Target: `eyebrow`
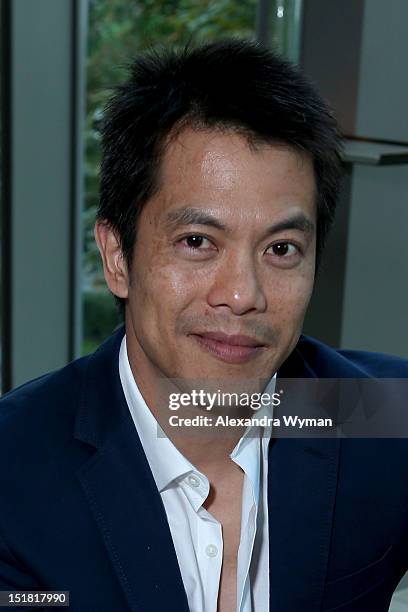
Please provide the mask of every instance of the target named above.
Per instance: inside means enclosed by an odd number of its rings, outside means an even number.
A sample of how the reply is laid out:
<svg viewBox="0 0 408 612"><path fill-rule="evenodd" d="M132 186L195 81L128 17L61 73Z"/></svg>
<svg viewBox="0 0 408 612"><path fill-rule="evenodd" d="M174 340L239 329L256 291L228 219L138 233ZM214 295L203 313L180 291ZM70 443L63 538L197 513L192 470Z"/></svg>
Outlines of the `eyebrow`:
<svg viewBox="0 0 408 612"><path fill-rule="evenodd" d="M303 213L299 213L270 226L266 230L266 234L271 234L276 233L280 231L294 229L302 232L306 234L313 234L315 230L315 224L308 219Z"/></svg>
<svg viewBox="0 0 408 612"><path fill-rule="evenodd" d="M167 225L172 226L184 226L193 224L210 226L223 231L228 232L228 228L214 216L200 209L190 207L186 207L178 210L168 212L164 220Z"/></svg>
<svg viewBox="0 0 408 612"><path fill-rule="evenodd" d="M204 225L213 227L227 233L231 233L231 231L227 226L214 216L201 209L190 207L186 207L177 210L168 212L164 220L167 225L176 227L180 226L195 225ZM307 234L312 234L315 230L315 224L308 219L303 213L297 213L289 217L267 227L265 231L265 235L273 234L285 230L297 230Z"/></svg>

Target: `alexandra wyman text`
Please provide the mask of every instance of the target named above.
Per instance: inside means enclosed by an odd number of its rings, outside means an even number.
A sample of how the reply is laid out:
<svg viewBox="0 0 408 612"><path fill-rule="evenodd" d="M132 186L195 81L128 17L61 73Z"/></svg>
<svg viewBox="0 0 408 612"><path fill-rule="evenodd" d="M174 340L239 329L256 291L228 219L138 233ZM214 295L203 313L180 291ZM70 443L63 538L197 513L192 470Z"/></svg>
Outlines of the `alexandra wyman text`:
<svg viewBox="0 0 408 612"><path fill-rule="evenodd" d="M269 426L278 427L294 427L300 429L304 427L333 427L333 421L329 418L301 418L298 416L286 415L281 418L275 418L267 416L247 418L237 418L226 416L219 416L215 419L211 417L198 415L192 418L179 417L173 414L169 419L170 426L175 427L243 427L258 426L265 427Z"/></svg>

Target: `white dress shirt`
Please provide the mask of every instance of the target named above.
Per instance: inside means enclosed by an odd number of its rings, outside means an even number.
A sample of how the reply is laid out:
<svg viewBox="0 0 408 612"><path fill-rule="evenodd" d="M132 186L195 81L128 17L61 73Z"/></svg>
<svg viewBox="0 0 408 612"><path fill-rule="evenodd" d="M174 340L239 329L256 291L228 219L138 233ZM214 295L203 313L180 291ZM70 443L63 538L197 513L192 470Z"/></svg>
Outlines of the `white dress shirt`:
<svg viewBox="0 0 408 612"><path fill-rule="evenodd" d="M222 526L203 506L210 489L208 478L193 465L176 447L167 436L158 436L158 423L144 401L133 376L128 359L125 336L122 341L119 357L119 373L125 397L138 434L164 505L189 606L191 612L216 612L223 555L223 543ZM266 612L269 608L269 550L267 493L268 447L271 430L258 427L256 432L247 430L230 455L232 461L241 467L244 473L242 496L241 530L237 564L237 612ZM273 393L276 378L275 374L268 386L268 392Z"/></svg>

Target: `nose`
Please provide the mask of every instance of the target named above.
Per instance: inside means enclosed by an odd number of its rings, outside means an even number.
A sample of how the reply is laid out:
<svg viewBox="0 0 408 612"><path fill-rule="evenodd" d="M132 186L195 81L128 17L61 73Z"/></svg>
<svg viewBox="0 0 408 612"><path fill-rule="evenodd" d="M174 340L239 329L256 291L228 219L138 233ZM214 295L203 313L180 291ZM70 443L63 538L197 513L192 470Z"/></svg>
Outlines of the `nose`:
<svg viewBox="0 0 408 612"><path fill-rule="evenodd" d="M228 308L233 314L242 315L248 312L264 312L267 306L267 302L266 298L253 256L249 253L243 253L242 250L239 254L235 252L226 257L217 270L208 292L207 299L208 304L214 308Z"/></svg>

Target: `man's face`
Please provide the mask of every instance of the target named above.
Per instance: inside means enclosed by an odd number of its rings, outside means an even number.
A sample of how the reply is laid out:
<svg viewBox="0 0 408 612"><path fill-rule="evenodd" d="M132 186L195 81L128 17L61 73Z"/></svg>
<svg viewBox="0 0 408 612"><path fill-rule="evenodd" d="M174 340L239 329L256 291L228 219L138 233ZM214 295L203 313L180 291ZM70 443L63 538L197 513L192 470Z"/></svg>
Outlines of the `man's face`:
<svg viewBox="0 0 408 612"><path fill-rule="evenodd" d="M169 145L163 157L159 191L145 206L140 216L132 266L128 279L128 300L126 311L128 350L137 368L174 378L200 379L205 378L269 378L289 355L297 342L313 287L315 266L315 186L312 162L307 155L279 144L250 146L245 138L237 134L185 129Z"/></svg>

